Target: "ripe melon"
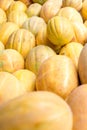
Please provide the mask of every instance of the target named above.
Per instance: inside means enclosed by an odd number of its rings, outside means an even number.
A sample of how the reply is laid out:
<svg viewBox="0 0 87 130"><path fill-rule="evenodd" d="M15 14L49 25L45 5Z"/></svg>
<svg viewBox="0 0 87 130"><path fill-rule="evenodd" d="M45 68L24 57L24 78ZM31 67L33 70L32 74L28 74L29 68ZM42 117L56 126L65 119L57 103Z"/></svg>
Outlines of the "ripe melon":
<svg viewBox="0 0 87 130"><path fill-rule="evenodd" d="M11 34L18 29L19 29L18 25L12 22L3 22L0 27L0 40L5 46L6 44L8 39Z"/></svg>
<svg viewBox="0 0 87 130"><path fill-rule="evenodd" d="M30 50L35 46L35 37L32 33L25 29L19 28L21 29L19 29L15 31L10 35L6 44L6 48L8 49L9 48L17 50L23 57L25 59Z"/></svg>
<svg viewBox="0 0 87 130"><path fill-rule="evenodd" d="M73 122L74 120L73 125L73 129L71 130L87 130L87 84L82 84L84 85L81 85L72 91L70 95L68 96L67 101L67 102L71 109L73 113Z"/></svg>
<svg viewBox="0 0 87 130"><path fill-rule="evenodd" d="M7 102L12 99L16 98L16 97L21 95L25 93L27 91L25 89L16 77L10 73L6 72L2 71L4 72L0 72L0 104L5 103L3 102Z"/></svg>
<svg viewBox="0 0 87 130"><path fill-rule="evenodd" d="M65 99L69 94L72 90L78 86L78 80L77 71L75 66L71 59L69 57L62 55L54 55L50 57L43 62L40 67L38 73L36 80L36 89L39 90L47 91L51 91L59 95L63 98Z"/></svg>
<svg viewBox="0 0 87 130"><path fill-rule="evenodd" d="M3 130L39 130L72 130L73 120L73 116L70 108L66 102L61 98L55 94L54 94L50 92L30 92L30 93L23 95L7 103L0 106L0 129Z"/></svg>
<svg viewBox="0 0 87 130"><path fill-rule="evenodd" d="M25 68L24 67L24 60L21 54L17 51L13 49L4 49L6 50L2 50L0 54L0 71L6 71L12 73L17 70Z"/></svg>
<svg viewBox="0 0 87 130"><path fill-rule="evenodd" d="M34 91L35 90L35 86L36 76L33 72L26 69L20 69L16 71L12 74L22 83L22 84L27 92Z"/></svg>
<svg viewBox="0 0 87 130"><path fill-rule="evenodd" d="M34 47L28 54L26 58L25 65L26 69L28 69L35 73L37 76L40 67L43 62L48 58L54 55L56 55L55 51L49 47L44 45L39 45L35 47Z"/></svg>

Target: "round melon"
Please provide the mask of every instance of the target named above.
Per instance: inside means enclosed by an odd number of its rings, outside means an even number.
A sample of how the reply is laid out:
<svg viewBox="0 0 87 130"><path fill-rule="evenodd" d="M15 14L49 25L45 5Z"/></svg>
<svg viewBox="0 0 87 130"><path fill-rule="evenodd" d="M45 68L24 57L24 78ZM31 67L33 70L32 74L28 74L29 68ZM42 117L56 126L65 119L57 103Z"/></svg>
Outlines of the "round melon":
<svg viewBox="0 0 87 130"><path fill-rule="evenodd" d="M42 6L38 3L34 3L32 4L27 8L26 12L29 18L30 17L35 16L39 16L40 14L41 8Z"/></svg>
<svg viewBox="0 0 87 130"><path fill-rule="evenodd" d="M60 48L66 44L67 44L72 41L75 40L75 35L72 24L71 23L67 18L60 16L54 16L54 17L50 19L47 25L47 34L48 38L51 42L52 43L55 45L56 45Z"/></svg>
<svg viewBox="0 0 87 130"><path fill-rule="evenodd" d="M10 12L10 14L9 12L7 16L8 22L12 22L16 24L17 24L20 28L23 24L28 18L27 14L25 12L17 10L14 10Z"/></svg>
<svg viewBox="0 0 87 130"><path fill-rule="evenodd" d="M36 36L40 30L46 26L46 24L43 18L42 18L38 16L33 16L29 18L23 23L22 28L23 28L27 29L31 32Z"/></svg>
<svg viewBox="0 0 87 130"><path fill-rule="evenodd" d="M25 29L21 29L23 28L19 29L18 30L13 32L8 39L7 43L6 44L6 48L9 48L17 50L25 59L26 57L29 52L35 45L35 37L32 33Z"/></svg>
<svg viewBox="0 0 87 130"><path fill-rule="evenodd" d="M6 71L11 73L17 70L25 68L24 67L24 60L21 54L17 51L13 49L4 49L6 50L2 50L0 54L0 71Z"/></svg>
<svg viewBox="0 0 87 130"><path fill-rule="evenodd" d="M5 102L11 101L10 100L15 98L25 93L26 92L24 88L17 78L13 75L10 73L6 72L2 71L4 72L0 72L0 104L3 104Z"/></svg>
<svg viewBox="0 0 87 130"><path fill-rule="evenodd" d="M22 84L24 87L26 91L31 92L29 91L34 91L35 90L35 86L36 76L33 72L26 69L20 69L16 71L12 74L22 83Z"/></svg>
<svg viewBox="0 0 87 130"><path fill-rule="evenodd" d="M83 20L81 15L75 8L71 7L64 7L59 10L57 15L60 16L66 17L68 19L72 22L75 21L77 22L78 21L82 23L83 23Z"/></svg>
<svg viewBox="0 0 87 130"><path fill-rule="evenodd" d="M76 41L83 44L84 45L87 41L87 28L83 23L79 22L76 22L76 21L72 23L73 28L75 33Z"/></svg>
<svg viewBox="0 0 87 130"><path fill-rule="evenodd" d="M48 1L44 3L41 9L40 13L40 17L42 17L45 21L46 23L53 17L57 14L60 9L62 5L62 0L46 0Z"/></svg>
<svg viewBox="0 0 87 130"><path fill-rule="evenodd" d="M61 98L55 94L54 94L50 92L31 92L28 94L26 94L19 97L0 106L0 129L5 130L14 130L12 129L18 130L16 129L21 130L25 129L28 130L72 130L73 122L73 116L70 108L68 104Z"/></svg>
<svg viewBox="0 0 87 130"><path fill-rule="evenodd" d="M19 1L14 1L7 10L6 12L7 16L11 11L16 10L25 12L27 8L27 6L22 2L18 0Z"/></svg>
<svg viewBox="0 0 87 130"><path fill-rule="evenodd" d="M39 74L38 73L40 66L44 61L45 60L51 56L56 55L56 52L55 54L54 50L47 46L43 45L39 45L35 47L28 53L28 54L26 58L25 65L26 69L28 69L35 73L35 74Z"/></svg>
<svg viewBox="0 0 87 130"><path fill-rule="evenodd" d="M80 54L83 48L83 45L81 43L75 42L70 42L70 43L61 48L60 53L58 54L63 55L65 55L71 58L77 69L78 69L78 62Z"/></svg>
<svg viewBox="0 0 87 130"><path fill-rule="evenodd" d="M71 92L72 90L78 86L78 80L77 71L75 66L71 59L69 57L62 55L56 55L52 56L47 59L42 63L38 72L38 74L36 80L36 90L50 91L55 93L65 99Z"/></svg>

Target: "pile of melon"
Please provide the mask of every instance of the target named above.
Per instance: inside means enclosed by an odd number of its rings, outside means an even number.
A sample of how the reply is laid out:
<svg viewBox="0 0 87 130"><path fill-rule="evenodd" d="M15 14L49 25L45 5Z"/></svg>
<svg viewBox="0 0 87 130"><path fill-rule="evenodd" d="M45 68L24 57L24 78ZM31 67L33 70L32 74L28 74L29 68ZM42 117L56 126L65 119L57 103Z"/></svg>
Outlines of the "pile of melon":
<svg viewBox="0 0 87 130"><path fill-rule="evenodd" d="M0 0L0 130L87 130L87 0Z"/></svg>

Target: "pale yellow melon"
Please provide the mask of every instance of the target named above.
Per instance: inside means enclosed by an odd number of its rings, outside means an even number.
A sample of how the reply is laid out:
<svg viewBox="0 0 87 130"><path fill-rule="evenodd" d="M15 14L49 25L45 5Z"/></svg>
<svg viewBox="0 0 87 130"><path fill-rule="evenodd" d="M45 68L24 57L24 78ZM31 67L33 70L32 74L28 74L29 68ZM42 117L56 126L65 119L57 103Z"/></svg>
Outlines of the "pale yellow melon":
<svg viewBox="0 0 87 130"><path fill-rule="evenodd" d="M57 14L60 9L62 5L62 0L47 0L43 5L41 9L40 16L41 17L45 20L46 23L53 17Z"/></svg>
<svg viewBox="0 0 87 130"><path fill-rule="evenodd" d="M74 21L78 22L78 21L82 23L83 23L83 20L81 15L80 12L78 12L75 8L71 7L64 7L60 9L57 14L58 16L62 16L67 18L68 19L72 22Z"/></svg>
<svg viewBox="0 0 87 130"><path fill-rule="evenodd" d="M15 98L25 93L26 92L24 88L16 77L11 74L7 72L3 72L5 71L1 72L0 73L0 104L1 104Z"/></svg>
<svg viewBox="0 0 87 130"><path fill-rule="evenodd" d="M13 75L16 76L16 77L22 84L27 92L34 91L35 90L35 86L36 76L33 72L26 69L21 69L19 70L14 72Z"/></svg>
<svg viewBox="0 0 87 130"><path fill-rule="evenodd" d="M80 54L83 48L83 45L80 43L74 42L70 42L70 43L66 45L61 49L59 54L64 55L65 55L71 58L77 69L78 69L78 62Z"/></svg>
<svg viewBox="0 0 87 130"><path fill-rule="evenodd" d="M24 60L21 54L17 51L13 49L6 49L2 51L1 50L0 57L0 71L4 71L11 72L11 73L17 70L25 68L24 67Z"/></svg>
<svg viewBox="0 0 87 130"><path fill-rule="evenodd" d="M84 45L87 41L87 28L83 23L79 22L76 22L76 21L72 23L75 34L76 38L76 41L83 44Z"/></svg>
<svg viewBox="0 0 87 130"><path fill-rule="evenodd" d="M12 22L16 24L17 24L20 28L23 24L28 18L27 14L25 12L17 10L14 10L10 12L10 14L9 12L7 16L8 22Z"/></svg>
<svg viewBox="0 0 87 130"><path fill-rule="evenodd" d="M22 2L18 0L19 1L14 1L9 7L6 12L7 16L11 11L16 10L25 12L27 8L27 6Z"/></svg>
<svg viewBox="0 0 87 130"><path fill-rule="evenodd" d="M0 107L0 129L5 130L14 130L12 129L19 130L72 130L73 122L73 117L72 112L68 104L58 96L57 95L50 92L31 92L28 94L26 94L20 97L6 103Z"/></svg>
<svg viewBox="0 0 87 130"><path fill-rule="evenodd" d="M74 89L68 97L67 102L71 109L73 113L73 129L71 130L87 130L87 84L84 84L79 86L75 89Z"/></svg>
<svg viewBox="0 0 87 130"><path fill-rule="evenodd" d="M76 68L74 64L70 58L66 56L62 55L54 55L52 56L47 59L42 63L38 72L38 74L36 80L36 88L37 90L50 91L55 93L59 95L63 98L65 99L71 92L72 90L78 86L78 77Z"/></svg>
<svg viewBox="0 0 87 130"><path fill-rule="evenodd" d="M39 69L42 63L48 58L54 55L56 55L55 51L49 47L44 45L39 45L35 47L28 53L28 54L26 58L25 65L26 69L28 69L35 73L36 74L38 74Z"/></svg>
<svg viewBox="0 0 87 130"><path fill-rule="evenodd" d="M43 18L42 18L38 16L33 16L29 18L24 22L23 26L22 24L22 28L23 28L27 29L31 32L36 36L39 31L46 26L46 24Z"/></svg>
<svg viewBox="0 0 87 130"><path fill-rule="evenodd" d="M6 48L9 48L17 50L23 57L23 58L27 58L26 57L30 50L34 47L36 43L35 42L35 36L29 31L25 29L21 29L23 28L19 29L18 30L13 32L8 39L7 43L6 44Z"/></svg>
<svg viewBox="0 0 87 130"><path fill-rule="evenodd" d="M26 12L29 18L30 17L35 16L39 16L40 14L40 13L42 6L38 3L34 3L29 6L28 7L26 11Z"/></svg>
<svg viewBox="0 0 87 130"><path fill-rule="evenodd" d="M6 44L6 43L9 37L12 33L13 32L17 30L18 29L19 29L18 25L12 22L5 22L1 24L0 29L0 40L5 46Z"/></svg>

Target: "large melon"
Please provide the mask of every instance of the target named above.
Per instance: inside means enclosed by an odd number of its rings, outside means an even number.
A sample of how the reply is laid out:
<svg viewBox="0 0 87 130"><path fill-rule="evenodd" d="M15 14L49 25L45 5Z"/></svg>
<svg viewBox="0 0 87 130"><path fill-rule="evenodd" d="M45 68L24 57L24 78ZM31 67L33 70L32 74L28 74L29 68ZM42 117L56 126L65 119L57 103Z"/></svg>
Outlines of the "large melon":
<svg viewBox="0 0 87 130"><path fill-rule="evenodd" d="M73 121L74 121L73 125L73 129L71 130L87 130L87 84L83 84L85 85L81 85L72 91L67 100L67 102L71 108L71 109L73 113Z"/></svg>
<svg viewBox="0 0 87 130"><path fill-rule="evenodd" d="M57 95L50 92L29 92L31 93L22 96L11 101L6 104L2 105L0 108L0 129L3 130L39 130L72 130L73 120L73 116L70 108L67 103L58 96Z"/></svg>
<svg viewBox="0 0 87 130"><path fill-rule="evenodd" d="M43 62L40 67L38 73L36 80L36 89L39 90L47 91L51 91L59 95L63 98L65 99L69 94L72 90L78 86L78 79L76 67L75 68L74 64L71 59L66 56L60 55L54 55L50 57Z"/></svg>

